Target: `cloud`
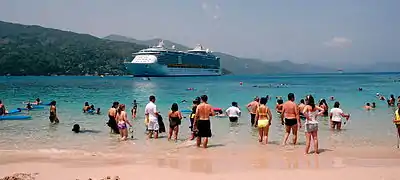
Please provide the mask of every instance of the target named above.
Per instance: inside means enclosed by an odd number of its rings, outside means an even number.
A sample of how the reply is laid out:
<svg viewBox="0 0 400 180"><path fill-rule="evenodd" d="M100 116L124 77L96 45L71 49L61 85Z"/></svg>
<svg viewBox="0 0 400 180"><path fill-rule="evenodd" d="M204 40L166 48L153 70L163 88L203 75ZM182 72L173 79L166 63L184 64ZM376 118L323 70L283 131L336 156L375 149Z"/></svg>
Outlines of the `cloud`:
<svg viewBox="0 0 400 180"><path fill-rule="evenodd" d="M344 37L333 37L332 39L326 42L324 42L324 46L325 45L329 47L336 47L341 48L350 47L352 44L352 40Z"/></svg>

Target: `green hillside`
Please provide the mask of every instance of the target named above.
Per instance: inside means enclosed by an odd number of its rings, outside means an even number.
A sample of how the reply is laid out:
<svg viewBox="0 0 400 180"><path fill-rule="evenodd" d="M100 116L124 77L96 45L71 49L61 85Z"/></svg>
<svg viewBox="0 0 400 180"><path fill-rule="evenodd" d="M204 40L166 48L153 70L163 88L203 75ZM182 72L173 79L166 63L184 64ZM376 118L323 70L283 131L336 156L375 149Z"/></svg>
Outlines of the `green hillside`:
<svg viewBox="0 0 400 180"><path fill-rule="evenodd" d="M145 48L145 46L132 43L112 41L98 38L87 34L81 34L36 26L31 26L4 22L0 21L0 71L1 75L7 74L14 75L50 75L54 74L77 75L91 74L100 73L121 74L125 73L122 64L125 58L131 57L131 53L139 50Z"/></svg>

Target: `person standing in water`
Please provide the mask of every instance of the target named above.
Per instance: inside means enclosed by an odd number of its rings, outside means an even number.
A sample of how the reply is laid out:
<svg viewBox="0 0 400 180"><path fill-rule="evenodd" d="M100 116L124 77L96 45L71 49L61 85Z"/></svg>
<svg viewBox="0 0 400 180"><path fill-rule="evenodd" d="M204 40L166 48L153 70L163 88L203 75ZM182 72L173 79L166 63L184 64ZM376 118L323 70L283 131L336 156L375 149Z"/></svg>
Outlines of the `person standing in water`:
<svg viewBox="0 0 400 180"><path fill-rule="evenodd" d="M285 127L285 133L282 145L286 145L286 143L291 131L293 135L293 145L297 145L297 133L300 126L301 129L301 124L298 107L296 103L294 102L295 100L295 96L293 93L289 93L288 96L288 101L286 102L282 105L282 109L281 120L284 121Z"/></svg>
<svg viewBox="0 0 400 180"><path fill-rule="evenodd" d="M195 137L194 126L196 111L197 107L200 103L200 97L196 97L194 101L193 102L192 111L190 115L190 124L189 128L191 129L191 135L190 140L193 140Z"/></svg>
<svg viewBox="0 0 400 180"><path fill-rule="evenodd" d="M232 106L227 109L226 112L226 116L228 116L231 123L232 122L238 122L238 118L241 116L241 112L239 108L238 107L238 103L236 102L232 102Z"/></svg>
<svg viewBox="0 0 400 180"><path fill-rule="evenodd" d="M343 110L339 108L340 104L338 101L334 103L334 107L330 112L330 117L331 129L335 129L335 126L337 130L341 130L342 121L342 117L346 118L346 122L349 119L350 115L348 114L344 114Z"/></svg>
<svg viewBox="0 0 400 180"><path fill-rule="evenodd" d="M50 122L55 124L59 123L59 119L58 119L57 115L56 111L57 113L56 106L56 101L52 101L50 104L50 110L49 108L50 113L49 118Z"/></svg>
<svg viewBox="0 0 400 180"><path fill-rule="evenodd" d="M203 147L207 149L208 141L208 137L209 139L212 135L211 129L210 116L214 116L215 114L211 105L207 103L208 99L207 95L202 95L201 98L201 103L197 106L195 118L195 128L197 131L197 147L200 147L202 140L202 138L205 138L203 143Z"/></svg>
<svg viewBox="0 0 400 180"><path fill-rule="evenodd" d="M177 103L173 103L171 107L171 110L168 114L169 123L170 129L169 128L168 142L172 137L174 133L175 135L174 141L175 140L176 142L178 138L179 126L181 125L182 115L180 111L179 110L178 105Z"/></svg>
<svg viewBox="0 0 400 180"><path fill-rule="evenodd" d="M119 103L117 102L113 102L113 103L112 107L108 110L108 114L109 120L107 123L107 124L111 129L112 132L116 134L120 134L117 124L116 118L117 114L117 109L119 105Z"/></svg>
<svg viewBox="0 0 400 180"><path fill-rule="evenodd" d="M120 104L117 111L116 116L117 125L119 130L119 132L121 135L121 140L123 141L127 140L128 136L128 130L127 123L131 128L132 126L132 125L129 121L127 117L127 113L125 111L125 106L124 104Z"/></svg>
<svg viewBox="0 0 400 180"><path fill-rule="evenodd" d="M318 142L318 123L317 116L323 116L325 110L320 107L315 105L315 102L313 96L309 95L306 99L307 104L305 108L304 109L303 113L306 117L305 127L306 141L305 154L309 154L311 139L314 141L314 152L319 155Z"/></svg>
<svg viewBox="0 0 400 180"><path fill-rule="evenodd" d="M301 99L300 102L299 106L298 104L299 115L301 120L305 120L305 115L304 117L303 111L306 105L304 99Z"/></svg>
<svg viewBox="0 0 400 180"><path fill-rule="evenodd" d="M147 125L148 123L147 128L149 132L148 134L148 138L152 138L152 137L154 133L154 138L157 139L158 137L159 126L158 119L159 115L155 104L156 99L153 95L149 97L149 103L146 105L145 110L145 114Z"/></svg>
<svg viewBox="0 0 400 180"><path fill-rule="evenodd" d="M398 136L399 139L400 137L400 102L398 103L397 104L397 109L394 113L393 123L395 124L397 130Z"/></svg>
<svg viewBox="0 0 400 180"><path fill-rule="evenodd" d="M263 142L263 138L265 137L265 144L269 143L268 142L268 138L269 128L271 124L272 116L272 114L270 110L266 105L266 104L268 101L268 99L263 97L260 101L260 104L257 109L256 114L257 125L259 132L259 141L260 143Z"/></svg>
<svg viewBox="0 0 400 180"><path fill-rule="evenodd" d="M253 99L255 100L251 102L247 105L247 109L250 113L251 119L250 118L251 124L251 126L256 126L256 122L255 119L256 113L259 103L259 97L257 96Z"/></svg>
<svg viewBox="0 0 400 180"><path fill-rule="evenodd" d="M6 108L4 104L3 104L1 100L0 101L0 116L8 114L7 113Z"/></svg>
<svg viewBox="0 0 400 180"><path fill-rule="evenodd" d="M132 119L135 119L136 118L137 108L137 103L135 99L132 104L133 104L133 108L131 109Z"/></svg>

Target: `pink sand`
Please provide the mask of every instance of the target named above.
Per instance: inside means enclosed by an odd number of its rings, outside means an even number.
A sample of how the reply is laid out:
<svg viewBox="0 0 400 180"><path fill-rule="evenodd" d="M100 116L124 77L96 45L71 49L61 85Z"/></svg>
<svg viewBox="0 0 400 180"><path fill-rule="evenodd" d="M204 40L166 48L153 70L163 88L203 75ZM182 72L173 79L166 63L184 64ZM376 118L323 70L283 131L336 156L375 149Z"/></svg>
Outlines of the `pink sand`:
<svg viewBox="0 0 400 180"><path fill-rule="evenodd" d="M86 179L90 178L99 179L108 176L119 176L122 180L139 179L173 179L212 180L261 178L266 179L286 179L329 180L333 179L344 180L348 179L379 180L400 180L398 173L400 169L400 150L392 147L383 147L343 148L323 151L320 155L303 155L303 147L275 147L260 146L251 148L245 147L230 149L221 147L217 148L203 149L192 147L174 151L143 152L143 154L121 154L77 153L56 153L20 152L14 151L0 152L0 177L8 176L17 173L39 173L37 179L65 180Z"/></svg>

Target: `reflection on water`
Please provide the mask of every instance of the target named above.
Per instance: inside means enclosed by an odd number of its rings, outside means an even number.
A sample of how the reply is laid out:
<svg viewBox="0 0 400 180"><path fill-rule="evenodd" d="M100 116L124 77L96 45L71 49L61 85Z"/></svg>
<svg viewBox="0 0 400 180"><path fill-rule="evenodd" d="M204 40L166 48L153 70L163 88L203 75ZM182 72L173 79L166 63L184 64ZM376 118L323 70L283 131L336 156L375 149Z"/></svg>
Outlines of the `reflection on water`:
<svg viewBox="0 0 400 180"><path fill-rule="evenodd" d="M213 172L213 165L211 161L207 158L193 158L189 160L190 165L189 165L191 173L192 172L206 173L208 174Z"/></svg>

